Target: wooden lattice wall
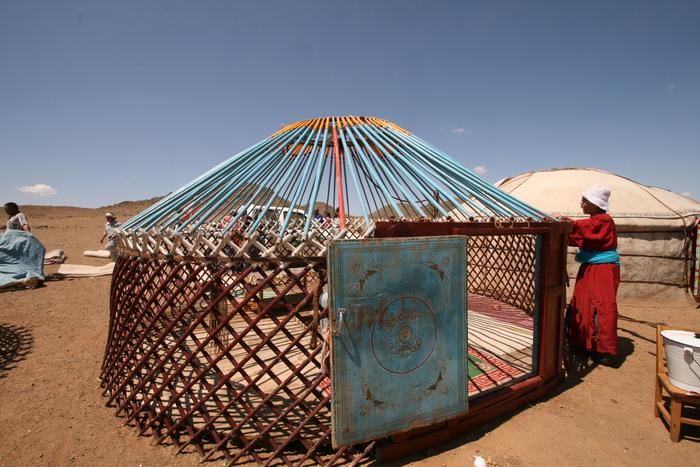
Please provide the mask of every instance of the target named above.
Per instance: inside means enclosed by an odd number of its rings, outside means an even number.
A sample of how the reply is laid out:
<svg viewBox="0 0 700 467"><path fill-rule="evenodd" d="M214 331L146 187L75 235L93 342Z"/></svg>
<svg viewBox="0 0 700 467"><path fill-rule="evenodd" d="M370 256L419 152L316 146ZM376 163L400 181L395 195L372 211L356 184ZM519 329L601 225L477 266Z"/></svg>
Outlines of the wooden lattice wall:
<svg viewBox="0 0 700 467"><path fill-rule="evenodd" d="M512 305L526 312L532 317L535 310L535 293L536 249L537 237L533 235L490 235L486 236L468 236L468 292L487 296Z"/></svg>
<svg viewBox="0 0 700 467"><path fill-rule="evenodd" d="M323 325L328 312L318 303L321 290L325 282L325 259L253 262L249 259L210 261L187 257L174 258L155 254L132 254L123 250L114 271L110 300L110 327L101 376L105 397L127 424L135 425L141 434L153 435L159 443L175 444L182 451L196 451L205 459L221 459L233 463L249 462L286 465L356 463L368 458L376 443L331 449L330 391L327 332ZM542 303L539 336L539 385L560 375L561 357L560 351L563 265L565 250L561 232L550 236L545 228L518 232L478 225L469 246L470 258L469 283L471 290L531 312L537 298ZM513 405L529 382L523 382L507 395L510 405L494 405L500 396L492 393L486 401L470 403L470 413L483 420ZM419 223L416 235L460 234L450 223ZM545 257L540 279L546 288L535 290L535 239L542 234ZM400 441L406 436L393 439L399 450L409 451L425 444ZM411 236L388 232L380 227L378 236ZM465 428L470 423L460 419L450 426Z"/></svg>
<svg viewBox="0 0 700 467"><path fill-rule="evenodd" d="M101 376L105 395L126 423L136 425L141 434L152 434L160 443L173 443L183 450L195 450L206 459L222 457L229 462L250 461L293 465L346 463L362 459L372 446L330 449L330 398L327 357L328 353L320 324L327 313L318 304L318 293L326 278L312 265L247 265L240 263L178 262L134 256L122 256L116 265L111 294L111 315L109 335Z"/></svg>

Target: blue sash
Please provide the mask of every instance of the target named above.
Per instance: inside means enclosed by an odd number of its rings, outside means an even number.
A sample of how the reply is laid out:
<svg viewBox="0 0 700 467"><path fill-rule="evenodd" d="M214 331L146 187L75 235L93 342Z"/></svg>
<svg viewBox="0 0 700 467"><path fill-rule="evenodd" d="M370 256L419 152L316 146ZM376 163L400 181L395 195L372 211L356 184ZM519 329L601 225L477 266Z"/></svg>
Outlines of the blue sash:
<svg viewBox="0 0 700 467"><path fill-rule="evenodd" d="M597 251L580 250L575 257L576 262L584 264L610 264L612 263L620 265L620 258L617 250Z"/></svg>

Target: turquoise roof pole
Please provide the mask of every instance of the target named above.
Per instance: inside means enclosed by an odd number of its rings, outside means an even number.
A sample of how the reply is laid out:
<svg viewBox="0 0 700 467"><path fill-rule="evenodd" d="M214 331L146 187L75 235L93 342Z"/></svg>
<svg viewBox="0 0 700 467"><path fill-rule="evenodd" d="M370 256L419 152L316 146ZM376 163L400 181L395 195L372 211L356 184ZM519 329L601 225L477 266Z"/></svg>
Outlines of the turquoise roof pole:
<svg viewBox="0 0 700 467"><path fill-rule="evenodd" d="M394 215L407 219L437 216L444 219L454 215L461 220L489 221L494 219L551 220L550 216L499 190L433 146L404 129L388 121L371 117L346 116L316 118L291 124L214 167L124 223L122 227L125 231L156 229L174 231L183 234L205 228L225 234L244 225L246 237L276 221L272 227L281 239L291 229L307 238L313 226L313 217L319 199L335 205L347 203L342 215L362 219L365 225ZM359 213L350 213L350 200L358 200ZM300 214L304 216L303 225L291 224L292 219ZM283 216L268 216L272 212L284 212Z"/></svg>
<svg viewBox="0 0 700 467"><path fill-rule="evenodd" d="M346 141L344 133L340 131L340 136L345 156L346 164L349 168L356 192L358 196L363 216L367 224L369 224L369 213L370 211L365 197L363 191L360 187L359 183L359 179L354 166L354 159Z"/></svg>

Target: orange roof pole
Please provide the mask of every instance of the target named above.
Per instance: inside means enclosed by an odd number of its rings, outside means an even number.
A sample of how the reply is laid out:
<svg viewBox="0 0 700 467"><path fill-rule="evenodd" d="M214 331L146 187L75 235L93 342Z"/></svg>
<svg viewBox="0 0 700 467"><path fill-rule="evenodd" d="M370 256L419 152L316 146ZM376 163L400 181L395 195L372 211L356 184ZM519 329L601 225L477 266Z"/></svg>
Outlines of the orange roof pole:
<svg viewBox="0 0 700 467"><path fill-rule="evenodd" d="M334 118L333 131L333 137L335 157L336 181L338 192L340 222L341 229L345 229L346 225L344 199L341 170L340 151L338 142L337 127L337 119Z"/></svg>

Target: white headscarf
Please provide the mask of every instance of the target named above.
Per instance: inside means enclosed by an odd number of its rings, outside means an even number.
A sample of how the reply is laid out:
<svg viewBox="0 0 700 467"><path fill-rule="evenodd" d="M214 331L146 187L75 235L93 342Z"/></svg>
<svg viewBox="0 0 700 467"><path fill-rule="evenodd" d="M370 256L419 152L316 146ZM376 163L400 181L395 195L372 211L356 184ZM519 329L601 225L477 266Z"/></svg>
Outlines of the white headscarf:
<svg viewBox="0 0 700 467"><path fill-rule="evenodd" d="M606 211L610 210L608 201L610 196L610 189L604 186L600 185L596 185L587 190L582 192L582 196L587 200L593 204Z"/></svg>

